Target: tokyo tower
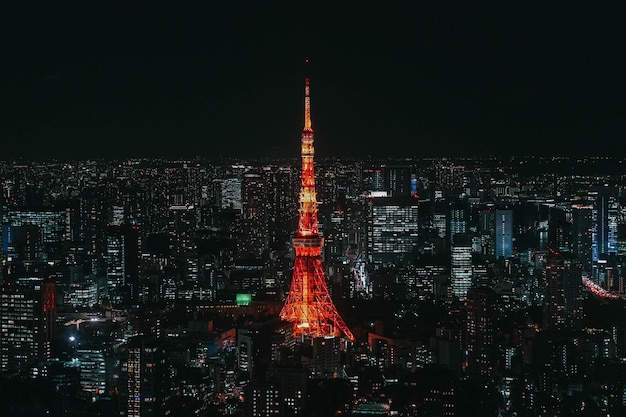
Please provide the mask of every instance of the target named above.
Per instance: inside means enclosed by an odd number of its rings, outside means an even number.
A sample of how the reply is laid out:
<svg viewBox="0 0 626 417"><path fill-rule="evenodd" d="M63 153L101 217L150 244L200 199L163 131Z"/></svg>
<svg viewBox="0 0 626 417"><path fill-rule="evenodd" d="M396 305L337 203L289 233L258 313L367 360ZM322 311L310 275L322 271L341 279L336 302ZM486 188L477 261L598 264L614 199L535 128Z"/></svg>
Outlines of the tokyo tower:
<svg viewBox="0 0 626 417"><path fill-rule="evenodd" d="M338 337L342 334L354 342L354 337L339 314L330 296L326 282L321 255L321 249L323 245L323 238L319 236L318 223L318 210L316 198L314 164L313 160L314 152L314 138L310 114L310 97L309 78L305 78L305 99L304 126L301 142L301 157L302 161L301 182L299 196L299 214L297 234L292 240L295 253L294 268L289 293L280 314L282 320L294 323L294 337L308 336L312 338L323 337Z"/></svg>

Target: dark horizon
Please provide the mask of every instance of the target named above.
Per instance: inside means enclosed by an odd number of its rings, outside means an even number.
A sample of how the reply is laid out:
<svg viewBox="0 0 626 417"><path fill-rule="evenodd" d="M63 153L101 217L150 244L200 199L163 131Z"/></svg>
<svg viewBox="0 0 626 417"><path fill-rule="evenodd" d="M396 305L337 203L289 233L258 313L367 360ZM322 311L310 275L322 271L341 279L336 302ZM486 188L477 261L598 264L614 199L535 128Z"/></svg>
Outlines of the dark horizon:
<svg viewBox="0 0 626 417"><path fill-rule="evenodd" d="M624 68L616 13L610 10L549 6L517 8L513 5L471 6L450 4L430 6L373 1L361 3L314 5L276 5L247 2L230 5L177 5L173 8L135 4L73 4L11 5L3 23L4 61L0 107L3 158L91 158L224 156L298 157L303 118L304 59L310 60L313 127L318 157L451 157L487 155L626 155L624 109Z"/></svg>

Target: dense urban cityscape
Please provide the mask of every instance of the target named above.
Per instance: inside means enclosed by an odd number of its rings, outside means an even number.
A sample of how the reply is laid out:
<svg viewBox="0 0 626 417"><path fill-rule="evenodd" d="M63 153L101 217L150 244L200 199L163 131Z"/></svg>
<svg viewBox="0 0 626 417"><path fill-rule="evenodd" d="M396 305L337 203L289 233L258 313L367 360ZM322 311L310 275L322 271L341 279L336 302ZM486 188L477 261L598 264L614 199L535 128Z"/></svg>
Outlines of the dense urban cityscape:
<svg viewBox="0 0 626 417"><path fill-rule="evenodd" d="M2 190L2 283L0 313L0 360L4 415L21 416L269 416L386 415L409 416L583 416L614 416L626 413L626 336L624 324L626 229L624 158L500 157L479 158L315 159L315 177L324 274L332 301L353 337L294 337L294 325L279 318L291 285L302 165L299 158L281 160L147 159L59 161L3 161L0 167Z"/></svg>
<svg viewBox="0 0 626 417"><path fill-rule="evenodd" d="M626 166L622 14L604 5L442 2L240 2L142 3L132 2L10 2L3 7L0 129L0 417L272 417L386 416L407 417L626 417Z"/></svg>

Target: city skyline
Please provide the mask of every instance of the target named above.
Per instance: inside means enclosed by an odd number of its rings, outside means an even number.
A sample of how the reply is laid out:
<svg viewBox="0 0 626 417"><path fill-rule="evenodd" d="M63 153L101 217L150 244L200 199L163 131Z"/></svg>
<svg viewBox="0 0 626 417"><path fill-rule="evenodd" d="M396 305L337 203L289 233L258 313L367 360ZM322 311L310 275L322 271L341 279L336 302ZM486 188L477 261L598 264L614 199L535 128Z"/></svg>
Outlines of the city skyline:
<svg viewBox="0 0 626 417"><path fill-rule="evenodd" d="M12 4L4 29L5 61L1 100L3 157L28 159L109 157L228 156L297 157L302 107L299 95L305 59L309 59L318 155L343 157L390 156L471 156L488 154L583 155L615 155L625 152L620 143L625 130L621 100L624 90L616 15L612 10L564 8L553 5L523 9L512 6L418 5L375 2L336 4L260 4L250 2L233 5L178 5L174 8L134 5L42 5L36 8Z"/></svg>

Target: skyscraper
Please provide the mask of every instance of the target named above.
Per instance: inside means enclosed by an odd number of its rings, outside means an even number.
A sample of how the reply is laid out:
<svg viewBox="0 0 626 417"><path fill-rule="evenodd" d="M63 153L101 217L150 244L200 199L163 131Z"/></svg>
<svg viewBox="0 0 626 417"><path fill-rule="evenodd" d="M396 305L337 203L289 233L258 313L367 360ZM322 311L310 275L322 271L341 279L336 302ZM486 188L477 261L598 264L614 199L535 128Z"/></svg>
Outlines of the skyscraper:
<svg viewBox="0 0 626 417"><path fill-rule="evenodd" d="M455 234L451 250L451 281L452 293L461 300L465 299L472 282L472 257L471 240L468 234Z"/></svg>
<svg viewBox="0 0 626 417"><path fill-rule="evenodd" d="M165 416L172 410L167 410L167 401L169 397L169 388L167 374L167 367L164 350L160 343L153 337L140 334L130 338L127 347L127 356L124 368L125 372L127 402L127 417L134 417Z"/></svg>
<svg viewBox="0 0 626 417"><path fill-rule="evenodd" d="M106 254L107 276L107 284L112 300L117 303L124 301L135 301L137 295L137 291L139 268L139 235L137 226L123 225L109 225L107 228L107 250Z"/></svg>
<svg viewBox="0 0 626 417"><path fill-rule="evenodd" d="M496 331L494 322L496 293L490 287L472 287L467 291L466 308L467 317L466 324L466 337L467 369L469 373L485 376L493 376L496 369L495 355L497 351L497 346L495 338Z"/></svg>
<svg viewBox="0 0 626 417"><path fill-rule="evenodd" d="M589 273L592 267L592 233L593 229L592 216L592 211L593 209L591 205L572 205L572 249L582 264L583 269Z"/></svg>
<svg viewBox="0 0 626 417"><path fill-rule="evenodd" d="M608 256L613 253L617 254L617 236L619 207L616 190L612 188L602 187L597 187L595 192L596 196L593 206L592 215L592 260L594 263L598 261L602 255Z"/></svg>
<svg viewBox="0 0 626 417"><path fill-rule="evenodd" d="M294 323L294 337L307 336L312 338L323 337L338 337L344 335L352 341L354 337L335 307L329 293L322 263L321 252L323 241L319 234L318 213L315 184L314 158L314 138L310 115L310 105L309 78L305 78L305 120L301 143L301 157L302 161L301 184L299 196L299 212L297 234L292 240L295 253L294 268L289 293L280 314L282 320Z"/></svg>
<svg viewBox="0 0 626 417"><path fill-rule="evenodd" d="M384 185L385 191L387 191L389 196L396 197L407 197L411 196L411 168L408 166L383 166Z"/></svg>
<svg viewBox="0 0 626 417"><path fill-rule="evenodd" d="M513 240L512 235L513 225L512 210L496 210L495 217L495 241L496 259L502 258L505 260L509 259L512 255L512 250Z"/></svg>
<svg viewBox="0 0 626 417"><path fill-rule="evenodd" d="M570 252L551 250L544 259L545 271L546 293L544 305L544 328L552 330L575 330L581 326L583 314L582 307L583 291L581 262Z"/></svg>
<svg viewBox="0 0 626 417"><path fill-rule="evenodd" d="M384 265L391 264L406 264L415 257L418 244L418 232L419 228L418 217L418 200L409 197L401 198L371 198L370 203L370 209L368 227L368 249L370 254L370 261Z"/></svg>
<svg viewBox="0 0 626 417"><path fill-rule="evenodd" d="M37 278L19 279L16 283L7 283L0 288L0 372L10 374L16 374L24 378L28 377L41 363L50 359L51 345L54 335L56 312L55 304L56 284L52 281Z"/></svg>

